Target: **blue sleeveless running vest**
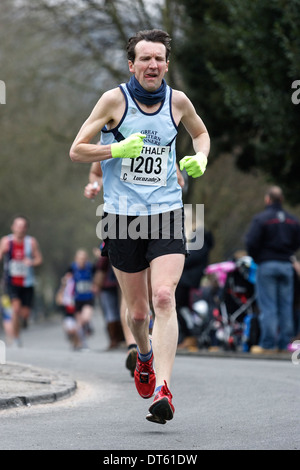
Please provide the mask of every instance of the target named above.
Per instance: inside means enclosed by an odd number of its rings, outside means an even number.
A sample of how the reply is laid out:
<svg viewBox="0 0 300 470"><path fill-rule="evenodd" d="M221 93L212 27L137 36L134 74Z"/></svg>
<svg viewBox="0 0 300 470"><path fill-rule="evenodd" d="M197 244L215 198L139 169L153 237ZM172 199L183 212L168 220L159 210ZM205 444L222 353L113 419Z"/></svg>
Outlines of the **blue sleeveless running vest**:
<svg viewBox="0 0 300 470"><path fill-rule="evenodd" d="M79 267L75 261L71 265L71 269L73 277L75 284L75 301L88 301L94 299L93 286L93 266L91 262L87 262L83 268Z"/></svg>
<svg viewBox="0 0 300 470"><path fill-rule="evenodd" d="M101 132L101 144L109 144L120 141L137 132L145 134L144 145L140 156L134 159L128 158L124 159L118 158L101 161L103 176L104 211L114 214L138 216L156 214L182 208L182 192L177 180L176 165L176 145L177 127L173 119L171 107L172 89L167 85L166 96L157 112L149 114L143 111L136 102L125 84L121 84L120 88L124 95L126 106L124 114L118 126L109 130L105 126Z"/></svg>

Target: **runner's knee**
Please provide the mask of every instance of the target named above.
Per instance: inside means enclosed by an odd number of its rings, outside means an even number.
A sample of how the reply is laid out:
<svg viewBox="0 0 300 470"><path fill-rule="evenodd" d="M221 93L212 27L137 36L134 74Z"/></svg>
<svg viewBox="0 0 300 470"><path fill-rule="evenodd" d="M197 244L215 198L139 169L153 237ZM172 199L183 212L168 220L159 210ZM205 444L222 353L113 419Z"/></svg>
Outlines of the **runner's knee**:
<svg viewBox="0 0 300 470"><path fill-rule="evenodd" d="M148 319L149 315L149 308L148 306L144 308L134 307L129 311L128 312L129 321L131 321L135 323L142 323L146 321Z"/></svg>
<svg viewBox="0 0 300 470"><path fill-rule="evenodd" d="M162 311L167 310L173 306L174 302L174 296L173 289L172 289L168 286L160 286L153 292L153 296L152 300L154 309L157 315L158 312L162 310Z"/></svg>

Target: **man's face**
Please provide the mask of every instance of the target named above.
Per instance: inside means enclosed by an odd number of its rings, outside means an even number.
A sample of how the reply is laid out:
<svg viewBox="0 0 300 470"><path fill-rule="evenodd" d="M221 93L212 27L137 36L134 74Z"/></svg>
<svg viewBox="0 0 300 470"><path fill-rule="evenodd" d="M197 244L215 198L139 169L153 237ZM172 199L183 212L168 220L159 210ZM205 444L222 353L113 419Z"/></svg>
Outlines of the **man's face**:
<svg viewBox="0 0 300 470"><path fill-rule="evenodd" d="M11 226L12 231L17 238L22 238L26 235L27 231L27 221L24 219L20 217L21 218L17 218L13 221L12 228Z"/></svg>
<svg viewBox="0 0 300 470"><path fill-rule="evenodd" d="M169 61L166 61L166 48L161 42L152 42L143 40L138 42L135 48L135 62L129 61L128 60L130 73L133 73L140 84L146 91L152 92L158 89L161 84L165 74L168 70Z"/></svg>
<svg viewBox="0 0 300 470"><path fill-rule="evenodd" d="M80 250L76 253L75 260L76 262L80 268L83 268L85 265L88 259L86 251Z"/></svg>

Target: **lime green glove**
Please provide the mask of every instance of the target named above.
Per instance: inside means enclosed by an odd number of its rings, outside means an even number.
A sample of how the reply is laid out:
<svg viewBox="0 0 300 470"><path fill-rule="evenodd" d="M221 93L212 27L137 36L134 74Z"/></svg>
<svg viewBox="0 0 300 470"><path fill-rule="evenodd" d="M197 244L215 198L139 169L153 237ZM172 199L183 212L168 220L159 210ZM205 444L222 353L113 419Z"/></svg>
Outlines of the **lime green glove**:
<svg viewBox="0 0 300 470"><path fill-rule="evenodd" d="M188 175L194 177L192 178L196 178L200 176L205 172L207 164L207 157L204 153L200 152L199 151L196 155L190 156L186 156L179 161L180 169L181 170L186 169Z"/></svg>
<svg viewBox="0 0 300 470"><path fill-rule="evenodd" d="M143 141L146 136L140 133L134 133L125 139L117 143L111 144L111 153L113 158L135 158L139 156L141 152L143 145Z"/></svg>

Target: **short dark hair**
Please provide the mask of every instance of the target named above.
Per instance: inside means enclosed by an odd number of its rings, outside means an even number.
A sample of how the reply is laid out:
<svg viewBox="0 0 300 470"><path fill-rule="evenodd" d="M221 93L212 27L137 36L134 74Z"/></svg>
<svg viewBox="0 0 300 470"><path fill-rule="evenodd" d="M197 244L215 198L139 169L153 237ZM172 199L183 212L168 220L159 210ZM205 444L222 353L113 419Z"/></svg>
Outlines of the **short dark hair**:
<svg viewBox="0 0 300 470"><path fill-rule="evenodd" d="M280 187L276 186L272 186L267 190L267 194L269 197L271 202L274 203L282 203L284 198L283 195L282 189Z"/></svg>
<svg viewBox="0 0 300 470"><path fill-rule="evenodd" d="M126 51L127 49L127 56L128 60L134 62L135 58L135 47L137 43L143 40L151 42L161 42L166 48L166 60L168 60L171 50L171 38L167 32L157 29L152 30L146 30L137 32L134 36L130 37L128 41Z"/></svg>
<svg viewBox="0 0 300 470"><path fill-rule="evenodd" d="M11 224L13 224L13 222L17 219L22 219L26 222L27 228L29 228L30 222L28 217L23 214L17 214L13 216Z"/></svg>

